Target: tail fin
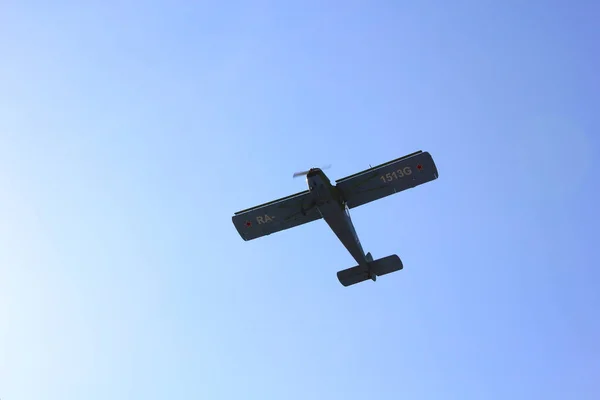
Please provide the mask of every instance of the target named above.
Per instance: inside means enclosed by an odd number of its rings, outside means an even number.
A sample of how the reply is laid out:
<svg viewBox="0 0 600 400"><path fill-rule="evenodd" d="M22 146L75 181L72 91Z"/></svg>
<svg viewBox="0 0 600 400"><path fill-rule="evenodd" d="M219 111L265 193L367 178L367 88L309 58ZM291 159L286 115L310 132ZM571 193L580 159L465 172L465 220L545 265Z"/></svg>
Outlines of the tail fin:
<svg viewBox="0 0 600 400"><path fill-rule="evenodd" d="M343 286L349 286L371 279L375 281L377 276L380 276L403 269L403 263L397 255L393 255L373 261L370 253L367 253L366 257L368 261L368 269L359 265L345 270L340 271L337 273L338 279Z"/></svg>

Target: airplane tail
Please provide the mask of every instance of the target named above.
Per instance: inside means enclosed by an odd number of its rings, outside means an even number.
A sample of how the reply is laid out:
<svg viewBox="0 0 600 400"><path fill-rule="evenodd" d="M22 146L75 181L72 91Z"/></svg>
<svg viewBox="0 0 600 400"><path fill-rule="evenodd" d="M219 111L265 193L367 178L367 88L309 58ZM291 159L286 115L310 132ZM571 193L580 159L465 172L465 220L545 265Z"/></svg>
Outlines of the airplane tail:
<svg viewBox="0 0 600 400"><path fill-rule="evenodd" d="M374 261L370 253L366 253L366 258L368 262L368 269L359 265L345 270L339 271L337 275L340 282L343 286L350 286L370 279L376 282L376 277L391 273L403 269L403 263L397 255L388 256Z"/></svg>

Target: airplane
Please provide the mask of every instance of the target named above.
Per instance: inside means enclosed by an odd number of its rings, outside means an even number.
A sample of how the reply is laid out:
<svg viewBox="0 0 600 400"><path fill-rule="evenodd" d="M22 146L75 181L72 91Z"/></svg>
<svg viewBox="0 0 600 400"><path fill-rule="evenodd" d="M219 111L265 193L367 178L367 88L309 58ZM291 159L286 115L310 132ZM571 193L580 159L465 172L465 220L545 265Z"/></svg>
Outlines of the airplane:
<svg viewBox="0 0 600 400"><path fill-rule="evenodd" d="M295 173L292 177L305 176L308 188L304 191L234 213L232 221L243 240L248 241L321 219L325 221L358 264L353 267L337 272L338 281L345 287L369 280L376 281L377 276L385 275L403 269L403 264L397 254L374 260L369 251L365 253L352 222L349 210L368 203L437 179L438 171L432 157L429 153L420 150L388 162L340 179L333 184L321 168L312 168L306 171Z"/></svg>

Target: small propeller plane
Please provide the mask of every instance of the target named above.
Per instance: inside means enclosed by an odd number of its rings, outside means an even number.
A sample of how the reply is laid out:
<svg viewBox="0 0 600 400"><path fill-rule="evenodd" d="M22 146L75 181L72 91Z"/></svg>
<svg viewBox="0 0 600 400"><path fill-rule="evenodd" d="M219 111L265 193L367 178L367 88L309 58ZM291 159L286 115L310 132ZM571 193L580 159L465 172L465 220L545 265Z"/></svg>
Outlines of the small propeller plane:
<svg viewBox="0 0 600 400"><path fill-rule="evenodd" d="M306 171L295 173L293 177L306 176L308 190L234 213L232 220L235 227L243 239L247 241L321 219L325 221L358 264L354 267L337 272L338 279L343 286L350 286L370 279L375 282L377 277L403 269L402 261L396 254L375 260L369 252L365 254L351 219L349 210L368 203L437 179L439 173L429 152L418 151L338 180L334 186L321 168L312 168Z"/></svg>

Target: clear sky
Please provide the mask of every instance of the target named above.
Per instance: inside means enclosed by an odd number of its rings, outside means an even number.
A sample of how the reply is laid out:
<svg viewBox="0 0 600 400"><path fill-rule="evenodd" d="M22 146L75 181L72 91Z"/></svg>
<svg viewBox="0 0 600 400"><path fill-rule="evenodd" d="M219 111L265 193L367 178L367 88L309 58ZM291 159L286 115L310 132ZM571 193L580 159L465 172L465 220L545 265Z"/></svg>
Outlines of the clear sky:
<svg viewBox="0 0 600 400"><path fill-rule="evenodd" d="M4 1L0 5L0 396L1 400L140 399L600 399L600 350L598 232L600 196L596 167L600 154L599 6L591 1L303 1L205 2L175 1ZM332 163L327 175L336 179L420 149L431 152L441 174L436 181L359 208L351 213L363 246L377 258L398 253L405 270L349 288L340 285L335 273L356 264L323 221L245 243L230 222L233 212L306 189L303 179L292 179L293 172Z"/></svg>

